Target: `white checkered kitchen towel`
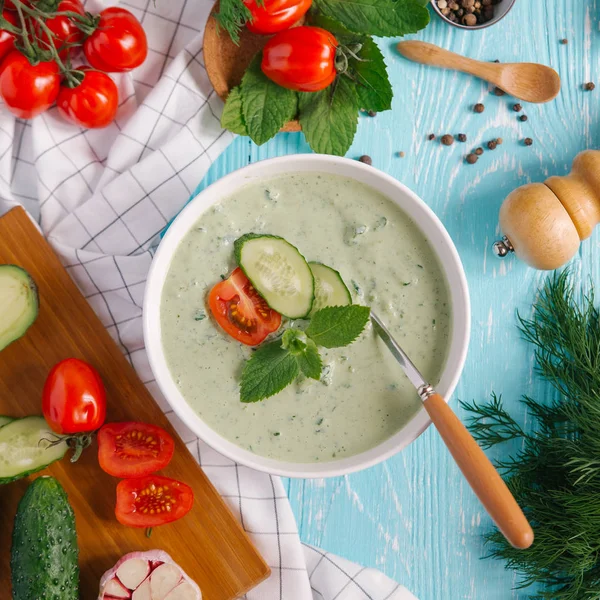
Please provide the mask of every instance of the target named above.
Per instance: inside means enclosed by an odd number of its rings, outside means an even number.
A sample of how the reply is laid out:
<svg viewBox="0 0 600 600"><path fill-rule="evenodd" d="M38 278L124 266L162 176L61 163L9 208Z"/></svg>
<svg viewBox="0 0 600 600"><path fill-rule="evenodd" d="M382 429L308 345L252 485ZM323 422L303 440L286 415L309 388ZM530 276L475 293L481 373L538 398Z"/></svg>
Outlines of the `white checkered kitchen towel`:
<svg viewBox="0 0 600 600"><path fill-rule="evenodd" d="M293 514L280 479L236 466L195 438L176 418L155 385L146 357L142 335L142 301L146 276L158 234L179 211L215 159L233 138L219 127L221 103L212 90L203 65L202 30L213 0L129 0L120 2L140 19L149 37L150 52L146 63L132 74L115 76L120 92L120 108L116 122L105 130L81 130L62 121L54 109L31 122L17 121L0 105L0 215L17 204L23 204L37 221L81 290L170 418L221 494L229 503L271 567L271 578L247 595L248 600L415 600L411 593L377 571L365 569L300 542ZM101 0L88 0L86 8L95 12L103 7Z"/></svg>

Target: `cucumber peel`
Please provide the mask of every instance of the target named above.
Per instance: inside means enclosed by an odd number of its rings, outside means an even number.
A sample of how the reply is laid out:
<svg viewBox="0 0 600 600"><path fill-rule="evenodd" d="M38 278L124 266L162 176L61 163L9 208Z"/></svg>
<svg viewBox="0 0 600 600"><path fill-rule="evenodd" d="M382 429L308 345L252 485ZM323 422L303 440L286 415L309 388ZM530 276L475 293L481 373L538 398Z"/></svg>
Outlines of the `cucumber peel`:
<svg viewBox="0 0 600 600"><path fill-rule="evenodd" d="M318 262L310 262L309 266L313 274L315 282L315 298L312 309L311 314L323 308L333 306L344 306L352 304L352 297L339 272L328 266Z"/></svg>
<svg viewBox="0 0 600 600"><path fill-rule="evenodd" d="M63 458L69 447L65 440L52 441L53 433L43 417L39 416L31 416L20 419L16 419L0 428L0 486L25 477L45 468L55 461Z"/></svg>
<svg viewBox="0 0 600 600"><path fill-rule="evenodd" d="M18 506L14 524L11 552L11 575L13 600L35 600L42 599L79 600L79 575L77 538L74 514L66 493L58 481L52 477L38 477L27 489Z"/></svg>
<svg viewBox="0 0 600 600"><path fill-rule="evenodd" d="M313 306L315 282L312 272L306 260L297 248L279 236L249 233L237 239L234 244L235 257L238 264L255 289L272 309L291 319L303 318L309 315Z"/></svg>
<svg viewBox="0 0 600 600"><path fill-rule="evenodd" d="M23 336L36 319L39 311L39 298L36 284L28 273L20 267L15 265L0 265L0 313L2 317L0 321L0 351L16 340Z"/></svg>

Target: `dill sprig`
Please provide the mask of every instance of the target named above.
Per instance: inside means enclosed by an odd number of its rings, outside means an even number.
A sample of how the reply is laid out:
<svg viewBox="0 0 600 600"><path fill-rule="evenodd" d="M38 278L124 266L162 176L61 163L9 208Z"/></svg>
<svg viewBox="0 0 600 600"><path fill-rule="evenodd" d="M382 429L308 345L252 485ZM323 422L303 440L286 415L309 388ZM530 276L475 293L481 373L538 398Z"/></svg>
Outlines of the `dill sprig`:
<svg viewBox="0 0 600 600"><path fill-rule="evenodd" d="M538 583L542 590L530 598L551 600L588 600L600 598L600 313L594 305L593 289L579 301L567 271L548 279L535 302L531 319L518 316L521 333L535 347L536 369L558 393L558 399L543 402L525 396L522 400L534 422L533 432L527 434L504 408L501 397L494 395L487 404L461 404L469 412L468 427L485 448L514 439L521 439L522 449L499 463L509 487L534 527L535 543L527 550L512 549L498 530L488 533L489 556L506 560L508 567L520 574L519 589Z"/></svg>
<svg viewBox="0 0 600 600"><path fill-rule="evenodd" d="M241 30L252 17L250 10L242 0L220 0L219 4L214 16L220 29L224 29L229 35L233 42L237 45L239 44ZM257 5L262 5L265 0L257 0Z"/></svg>

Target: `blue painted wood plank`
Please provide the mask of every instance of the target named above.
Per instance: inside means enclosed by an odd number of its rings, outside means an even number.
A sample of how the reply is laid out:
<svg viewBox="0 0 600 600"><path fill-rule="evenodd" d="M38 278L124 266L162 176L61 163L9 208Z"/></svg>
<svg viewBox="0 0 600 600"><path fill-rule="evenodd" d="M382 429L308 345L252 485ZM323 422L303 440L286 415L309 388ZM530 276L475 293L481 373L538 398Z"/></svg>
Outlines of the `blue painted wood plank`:
<svg viewBox="0 0 600 600"><path fill-rule="evenodd" d="M600 146L598 92L583 92L582 84L597 77L599 70L598 0L517 0L514 10L499 25L475 33L449 27L434 16L430 27L416 37L473 57L488 60L545 62L560 71L564 87L556 101L546 105L523 105L529 120L522 124L512 110L513 98L492 96L488 85L464 75L408 63L396 53L393 40L381 41L395 91L393 111L373 118L361 117L358 134L348 156L371 155L375 166L395 176L421 196L438 213L457 245L468 275L473 307L473 325L470 355L454 399L484 399L494 390L503 394L508 407L526 420L517 398L524 393L540 397L550 391L533 373L532 351L520 339L514 322L517 309L528 315L536 290L544 276L511 259L501 263L490 252L491 243L498 237L497 214L504 197L518 185L569 171L572 159L581 149ZM302 539L365 565L377 567L408 586L423 600L506 600L526 597L526 593L512 591L517 578L499 562L479 559L485 554L480 535L492 526L435 433L431 428L408 449L381 465L352 476L324 481L287 481L287 489L299 523ZM246 164L272 156L310 151L300 134L281 135L259 149L245 138L238 138L211 168L207 183ZM590 276L600 285L600 234L585 243L573 266L583 282ZM486 151L475 166L464 165L463 157L470 150L500 136L505 141L496 151ZM468 142L447 148L426 139L428 134L467 133ZM486 107L484 114L474 114L472 104L482 101ZM519 140L532 136L535 145L526 149ZM558 44L561 37L570 40L567 45ZM407 153L403 159L395 155L399 150Z"/></svg>

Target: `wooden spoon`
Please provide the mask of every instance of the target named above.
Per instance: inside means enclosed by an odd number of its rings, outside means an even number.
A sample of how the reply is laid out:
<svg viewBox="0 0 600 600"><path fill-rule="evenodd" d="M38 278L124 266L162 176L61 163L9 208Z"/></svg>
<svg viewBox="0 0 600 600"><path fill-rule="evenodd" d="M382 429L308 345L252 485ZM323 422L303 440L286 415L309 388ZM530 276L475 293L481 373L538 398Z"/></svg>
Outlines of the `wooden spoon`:
<svg viewBox="0 0 600 600"><path fill-rule="evenodd" d="M418 41L404 41L397 45L398 51L405 57L415 62L465 72L490 82L512 96L527 102L536 103L544 103L554 99L560 91L561 82L558 73L550 67L534 63L493 63L474 60L449 51L429 43Z"/></svg>

